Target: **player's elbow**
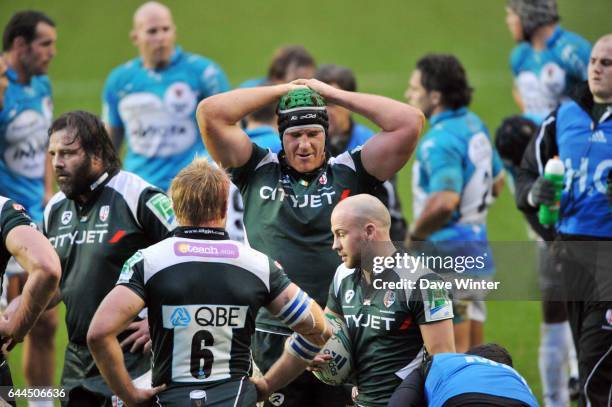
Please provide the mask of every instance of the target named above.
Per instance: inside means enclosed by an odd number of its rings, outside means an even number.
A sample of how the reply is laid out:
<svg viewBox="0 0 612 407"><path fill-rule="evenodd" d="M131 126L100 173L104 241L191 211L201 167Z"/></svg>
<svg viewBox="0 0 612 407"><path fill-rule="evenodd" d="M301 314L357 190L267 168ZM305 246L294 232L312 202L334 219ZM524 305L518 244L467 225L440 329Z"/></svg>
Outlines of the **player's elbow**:
<svg viewBox="0 0 612 407"><path fill-rule="evenodd" d="M397 138L399 142L399 147L397 151L405 156L406 162L410 157L415 149L425 124L425 117L420 110L411 106L406 106L406 112L402 116L403 120L398 132L400 134Z"/></svg>
<svg viewBox="0 0 612 407"><path fill-rule="evenodd" d="M49 253L39 254L32 262L30 273L37 276L37 278L45 282L50 289L55 290L59 284L61 273L61 266L58 258L55 252L51 249Z"/></svg>
<svg viewBox="0 0 612 407"><path fill-rule="evenodd" d="M98 313L96 313L89 327L86 338L89 349L93 353L104 347L104 345L108 338L113 337L113 331L104 323L103 318L99 318Z"/></svg>

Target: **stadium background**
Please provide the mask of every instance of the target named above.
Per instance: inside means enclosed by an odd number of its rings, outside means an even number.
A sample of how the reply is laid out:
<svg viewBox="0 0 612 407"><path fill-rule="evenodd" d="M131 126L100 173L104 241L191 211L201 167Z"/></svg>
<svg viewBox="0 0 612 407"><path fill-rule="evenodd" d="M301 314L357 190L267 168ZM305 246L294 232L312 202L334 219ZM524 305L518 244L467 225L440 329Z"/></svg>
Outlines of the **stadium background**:
<svg viewBox="0 0 612 407"><path fill-rule="evenodd" d="M356 74L360 91L377 93L401 100L410 74L418 58L429 51L454 53L463 62L475 92L471 108L479 114L493 133L503 117L519 112L511 97L512 82L508 60L513 43L505 25L505 0L432 0L424 1L388 0L378 3L362 0L336 0L323 2L247 1L192 1L166 2L173 12L178 31L178 42L185 50L208 56L222 65L233 87L247 79L264 75L273 51L281 45L302 44L314 55L318 63L336 63L351 67ZM14 11L30 8L43 10L56 21L58 34L57 53L49 74L52 81L56 116L70 110L80 109L100 113L102 84L111 69L137 54L128 37L134 10L142 1L5 1L0 1L0 23L3 28ZM540 304L533 301L497 301L489 303L489 318L486 328L486 340L501 343L509 349L515 360L515 366L525 377L539 398L541 389L537 369L537 351L539 340ZM576 32L592 42L610 30L611 0L558 0L563 27ZM524 223L515 207L510 193L506 190L490 211L488 220L490 239L494 241L518 241L527 239ZM410 220L410 162L401 172L399 186L406 214ZM20 363L21 345L11 353L10 363L16 387L25 385ZM59 383L66 336L63 321L58 332L56 378ZM516 258L517 268L523 259Z"/></svg>

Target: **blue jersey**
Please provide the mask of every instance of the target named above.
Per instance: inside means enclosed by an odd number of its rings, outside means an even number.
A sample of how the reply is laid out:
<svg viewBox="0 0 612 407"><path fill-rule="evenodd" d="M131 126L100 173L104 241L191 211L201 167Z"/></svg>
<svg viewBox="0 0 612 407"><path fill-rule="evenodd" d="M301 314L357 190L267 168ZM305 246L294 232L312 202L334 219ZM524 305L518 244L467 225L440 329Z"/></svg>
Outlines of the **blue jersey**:
<svg viewBox="0 0 612 407"><path fill-rule="evenodd" d="M523 42L514 48L511 54L510 62L514 78L515 86L524 105L524 112L527 117L533 120L538 124L560 104L570 89L578 83L587 79L587 70L591 49L589 42L574 33L566 31L557 26L554 32L546 42L546 48L542 50L536 50L527 42Z"/></svg>
<svg viewBox="0 0 612 407"><path fill-rule="evenodd" d="M255 78L247 80L241 83L238 87L239 88L250 88L254 87L263 86L267 81L268 80L264 77L260 77L262 78Z"/></svg>
<svg viewBox="0 0 612 407"><path fill-rule="evenodd" d="M486 241L486 221L487 209L493 201L492 192L493 181L502 171L501 159L492 147L487 129L477 116L464 107L457 110L448 110L430 117L431 128L418 144L413 170L413 211L415 220L421 215L427 200L431 194L442 191L452 191L461 195L461 200L450 221L441 229L435 232L428 239L432 241L445 241L449 240L466 241Z"/></svg>
<svg viewBox="0 0 612 407"><path fill-rule="evenodd" d="M488 359L472 355L448 353L435 355L425 382L425 393L429 407L443 406L446 401L455 396L467 393L480 393L519 400L530 406L537 407L538 403L526 382L520 374L507 365L495 362Z"/></svg>
<svg viewBox="0 0 612 407"><path fill-rule="evenodd" d="M374 134L372 130L362 125L357 123L353 123L350 139L346 151L352 151L353 149L366 143L367 140L371 138Z"/></svg>
<svg viewBox="0 0 612 407"><path fill-rule="evenodd" d="M28 84L17 83L17 73L10 68L7 72L9 83L4 96L4 105L0 113L0 180L0 195L6 196L26 207L34 220L38 222L42 221L44 192L44 178L48 136L47 132L52 120L53 108L51 97L51 86L47 76L33 76Z"/></svg>
<svg viewBox="0 0 612 407"><path fill-rule="evenodd" d="M259 127L245 130L246 134L248 135L252 142L265 149L269 149L274 153L278 153L282 148L280 138L278 132L273 127L267 126L261 126Z"/></svg>
<svg viewBox="0 0 612 407"><path fill-rule="evenodd" d="M124 128L127 145L127 154L124 161L124 168L128 171L136 173L150 183L166 191L173 177L184 167L192 161L195 155L204 156L205 148L200 138L195 116L195 111L198 103L201 99L229 89L227 78L219 66L209 59L183 51L177 47L168 66L158 70L149 69L144 66L141 58L134 59L114 69L107 79L103 93L103 120L112 127Z"/></svg>

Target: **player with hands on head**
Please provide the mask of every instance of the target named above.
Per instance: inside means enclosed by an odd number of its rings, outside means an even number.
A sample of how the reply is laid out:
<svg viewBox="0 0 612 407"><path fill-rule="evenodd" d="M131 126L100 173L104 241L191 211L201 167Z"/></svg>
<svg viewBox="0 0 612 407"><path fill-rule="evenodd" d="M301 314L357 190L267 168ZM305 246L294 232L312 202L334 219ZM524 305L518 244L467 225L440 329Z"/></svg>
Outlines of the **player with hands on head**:
<svg viewBox="0 0 612 407"><path fill-rule="evenodd" d="M323 307L326 301L329 285L340 260L331 248L333 241L329 223L332 210L341 199L360 193L373 193L388 179L402 168L412 153L423 125L423 115L418 109L382 96L344 91L314 79L300 79L286 84L233 90L204 99L198 107L197 118L204 141L212 157L223 167L228 169L243 198L246 239L252 247L279 261L287 271L288 277ZM344 107L369 119L382 129L360 148L331 157L326 148L329 127L326 102ZM283 401L289 405L345 405L348 398L340 389L325 385L307 373L274 394L266 403L270 405ZM280 355L283 344L291 332L284 323L266 311L260 311L253 343L254 359L261 372L266 372ZM238 124L244 117L270 103L277 103L278 127L283 149L277 154L256 146Z"/></svg>

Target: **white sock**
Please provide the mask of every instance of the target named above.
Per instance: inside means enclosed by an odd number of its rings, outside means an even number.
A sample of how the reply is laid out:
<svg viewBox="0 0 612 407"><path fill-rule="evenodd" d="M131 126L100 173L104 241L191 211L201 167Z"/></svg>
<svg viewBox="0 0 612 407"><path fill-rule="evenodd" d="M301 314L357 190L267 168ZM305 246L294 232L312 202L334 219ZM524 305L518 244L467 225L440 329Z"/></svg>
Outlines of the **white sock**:
<svg viewBox="0 0 612 407"><path fill-rule="evenodd" d="M32 400L28 401L28 407L54 407L54 404L53 400Z"/></svg>
<svg viewBox="0 0 612 407"><path fill-rule="evenodd" d="M569 396L567 384L568 380L566 369L567 357L567 348L566 322L561 323L545 324L541 324L541 332L539 354L539 367L543 391L544 406L548 407L567 406L569 403Z"/></svg>
<svg viewBox="0 0 612 407"><path fill-rule="evenodd" d="M578 370L578 364L576 350L570 326L568 320L565 323L565 329L567 337L568 345L568 357L569 371L570 377L574 378L578 378L579 375Z"/></svg>

